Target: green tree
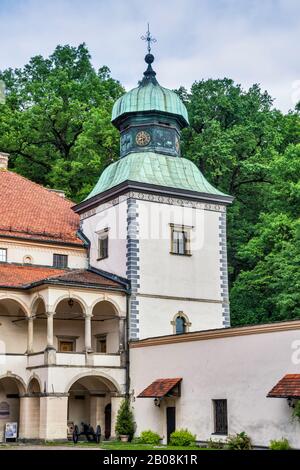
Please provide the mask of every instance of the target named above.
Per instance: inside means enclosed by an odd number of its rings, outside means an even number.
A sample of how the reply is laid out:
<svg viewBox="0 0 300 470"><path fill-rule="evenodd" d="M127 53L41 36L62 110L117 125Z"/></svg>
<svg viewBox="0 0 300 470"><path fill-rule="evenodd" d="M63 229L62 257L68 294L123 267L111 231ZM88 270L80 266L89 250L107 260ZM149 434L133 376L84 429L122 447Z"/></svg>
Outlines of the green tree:
<svg viewBox="0 0 300 470"><path fill-rule="evenodd" d="M293 319L300 317L300 220L300 144L290 144L284 154L278 157L272 162L271 169L273 183L267 197L266 211L260 214L259 220L254 229L254 236L245 244L240 246L236 256L240 258L243 269L234 282L231 291L231 298L232 320L236 325Z"/></svg>
<svg viewBox="0 0 300 470"><path fill-rule="evenodd" d="M284 115L273 107L273 101L267 92L262 92L258 85L254 85L246 91L229 79L219 80L203 80L194 83L189 94L182 87L177 91L188 107L191 126L183 132L183 155L194 161L206 177L217 187L235 198L234 202L228 210L228 242L229 274L231 289L232 324L251 323L296 317L300 313L297 293L298 285L296 270L296 264L299 254L297 215L299 205L298 194L299 187L298 146L300 139L300 113L294 112Z"/></svg>
<svg viewBox="0 0 300 470"><path fill-rule="evenodd" d="M124 399L121 404L117 414L115 430L118 436L124 435L128 435L130 440L132 440L135 430L135 425L134 420L133 413L131 408L129 399Z"/></svg>
<svg viewBox="0 0 300 470"><path fill-rule="evenodd" d="M108 67L102 67L96 72L92 66L90 56L85 44L76 47L66 46L58 46L50 57L45 59L41 56L33 57L23 69L10 69L0 72L0 80L4 81L6 88L6 102L0 105L0 148L11 154L10 164L12 169L35 181L44 185L64 190L68 196L78 201L85 197L92 188L103 169L118 156L118 133L110 123L112 104L124 91L120 84L111 78Z"/></svg>

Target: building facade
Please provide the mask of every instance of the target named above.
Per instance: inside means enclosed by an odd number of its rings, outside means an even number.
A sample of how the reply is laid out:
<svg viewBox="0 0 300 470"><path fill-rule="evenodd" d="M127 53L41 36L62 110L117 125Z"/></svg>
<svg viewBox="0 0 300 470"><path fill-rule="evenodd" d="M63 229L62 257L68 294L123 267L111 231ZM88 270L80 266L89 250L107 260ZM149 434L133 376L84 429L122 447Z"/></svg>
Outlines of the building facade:
<svg viewBox="0 0 300 470"><path fill-rule="evenodd" d="M44 188L8 170L8 154L0 153L0 440L5 440L5 423L17 423L19 439L61 440L67 438L74 426L84 423L101 426L103 437L114 438L116 413L123 397L130 397L135 411L138 432L150 428L158 431L166 443L174 427L190 427L199 440L208 440L214 432L213 420L214 406L222 413L222 434L246 430L255 433L256 445L265 445L274 428L271 415L281 422L281 432L293 433L298 427L285 424L286 411L278 401L265 400L267 390L284 371L296 373L297 365L287 366L287 343L297 339L299 324L294 322L281 328L230 329L227 268L226 229L226 208L233 199L212 186L193 163L181 156L180 133L189 124L187 110L177 94L159 85L152 67L154 57L149 52L145 58L147 68L138 86L121 97L113 107L112 122L120 132L120 158L105 169L95 187L85 200L76 205L66 199L62 193ZM249 412L249 402L258 403L259 420ZM262 358L266 343L268 347L267 357Z"/></svg>

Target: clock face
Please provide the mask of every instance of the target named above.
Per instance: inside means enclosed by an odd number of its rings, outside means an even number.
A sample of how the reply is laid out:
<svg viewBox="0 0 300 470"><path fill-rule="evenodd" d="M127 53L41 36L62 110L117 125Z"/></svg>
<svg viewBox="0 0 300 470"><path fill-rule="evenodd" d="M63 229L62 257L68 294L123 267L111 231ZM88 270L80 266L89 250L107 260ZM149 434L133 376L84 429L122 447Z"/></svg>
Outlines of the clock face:
<svg viewBox="0 0 300 470"><path fill-rule="evenodd" d="M137 145L141 146L145 146L149 144L151 140L151 137L149 133L145 131L139 131L136 136L136 141Z"/></svg>

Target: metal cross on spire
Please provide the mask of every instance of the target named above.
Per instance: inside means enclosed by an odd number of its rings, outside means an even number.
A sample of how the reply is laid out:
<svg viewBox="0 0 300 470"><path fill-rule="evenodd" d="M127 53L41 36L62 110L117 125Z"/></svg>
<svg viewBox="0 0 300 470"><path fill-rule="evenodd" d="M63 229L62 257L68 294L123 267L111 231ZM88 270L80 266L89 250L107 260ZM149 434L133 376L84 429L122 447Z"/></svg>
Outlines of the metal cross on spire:
<svg viewBox="0 0 300 470"><path fill-rule="evenodd" d="M141 39L145 41L147 41L147 46L148 52L150 55L151 51L151 43L155 43L157 42L156 38L152 37L149 28L149 22L148 24L148 28L146 34L146 35L141 36Z"/></svg>

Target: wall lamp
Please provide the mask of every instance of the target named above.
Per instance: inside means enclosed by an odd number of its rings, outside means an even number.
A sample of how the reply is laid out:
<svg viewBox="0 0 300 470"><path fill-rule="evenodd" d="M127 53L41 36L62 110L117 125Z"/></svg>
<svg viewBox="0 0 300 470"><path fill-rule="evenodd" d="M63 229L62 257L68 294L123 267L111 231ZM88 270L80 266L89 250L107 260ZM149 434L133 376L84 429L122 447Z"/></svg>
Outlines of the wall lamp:
<svg viewBox="0 0 300 470"><path fill-rule="evenodd" d="M287 399L288 406L291 408L295 408L295 404L294 403L293 398L289 397Z"/></svg>
<svg viewBox="0 0 300 470"><path fill-rule="evenodd" d="M154 405L158 407L160 407L161 401L161 399L159 398L155 398L154 401Z"/></svg>

